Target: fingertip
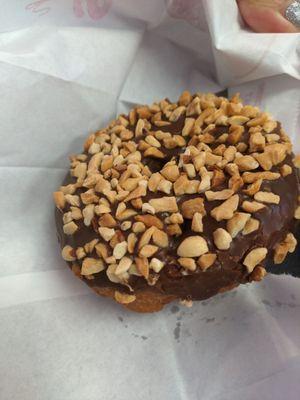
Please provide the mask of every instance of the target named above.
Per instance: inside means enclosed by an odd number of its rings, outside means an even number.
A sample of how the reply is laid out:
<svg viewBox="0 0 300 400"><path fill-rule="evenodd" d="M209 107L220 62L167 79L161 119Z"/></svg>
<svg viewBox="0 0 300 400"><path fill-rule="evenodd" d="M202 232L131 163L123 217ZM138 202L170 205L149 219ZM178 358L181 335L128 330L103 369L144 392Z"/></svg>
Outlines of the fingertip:
<svg viewBox="0 0 300 400"><path fill-rule="evenodd" d="M256 32L261 33L295 33L299 32L297 28L275 9L253 5L246 0L237 0L241 14L246 23L250 28Z"/></svg>

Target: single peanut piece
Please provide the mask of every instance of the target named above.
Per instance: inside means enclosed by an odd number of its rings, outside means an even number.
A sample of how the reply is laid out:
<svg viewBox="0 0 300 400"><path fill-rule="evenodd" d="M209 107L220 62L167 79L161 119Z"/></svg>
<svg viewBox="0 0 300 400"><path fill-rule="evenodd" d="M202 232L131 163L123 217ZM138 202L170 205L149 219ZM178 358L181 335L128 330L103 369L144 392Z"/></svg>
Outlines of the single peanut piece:
<svg viewBox="0 0 300 400"><path fill-rule="evenodd" d="M225 190L217 191L218 192L211 191L207 191L206 190L205 195L208 201L221 200L226 200L231 197L234 193L235 192L231 189L223 189Z"/></svg>
<svg viewBox="0 0 300 400"><path fill-rule="evenodd" d="M236 212L234 215L231 219L227 221L227 230L233 239L234 238L238 235L238 233L242 231L247 223L251 216L251 214L247 213Z"/></svg>
<svg viewBox="0 0 300 400"><path fill-rule="evenodd" d="M203 215L205 215L206 214L204 206L204 202L203 198L200 197L192 199L186 201L182 203L181 208L181 212L184 218L191 219L192 219L195 213L199 213Z"/></svg>
<svg viewBox="0 0 300 400"><path fill-rule="evenodd" d="M149 265L151 269L153 269L154 272L159 273L161 271L165 264L160 260L156 258L152 258Z"/></svg>
<svg viewBox="0 0 300 400"><path fill-rule="evenodd" d="M192 258L187 258L181 257L183 258L179 258L178 261L181 266L191 271L195 271L196 269L196 263L194 259Z"/></svg>
<svg viewBox="0 0 300 400"><path fill-rule="evenodd" d="M94 274L102 271L105 269L103 261L100 259L88 258L88 257L83 260L83 261L81 269L81 275L87 276L88 275Z"/></svg>
<svg viewBox="0 0 300 400"><path fill-rule="evenodd" d="M63 192L62 191L58 191L53 193L53 197L55 204L58 209L63 210L65 206L66 202L65 196Z"/></svg>
<svg viewBox="0 0 300 400"><path fill-rule="evenodd" d="M230 247L232 241L232 237L231 236L226 230L222 228L217 228L219 229L215 230L213 234L214 242L216 246L219 250L228 250Z"/></svg>
<svg viewBox="0 0 300 400"><path fill-rule="evenodd" d="M164 248L168 247L169 243L168 236L164 231L157 229L153 232L152 239L155 245L156 245L159 247Z"/></svg>
<svg viewBox="0 0 300 400"><path fill-rule="evenodd" d="M187 258L194 257L198 257L208 252L208 248L206 240L200 236L190 236L183 240L179 246L177 250L177 255L181 257L189 257Z"/></svg>
<svg viewBox="0 0 300 400"><path fill-rule="evenodd" d="M119 262L115 270L115 274L117 275L121 275L128 271L131 266L133 262L129 257L122 257Z"/></svg>
<svg viewBox="0 0 300 400"><path fill-rule="evenodd" d="M125 255L127 251L127 242L125 241L121 241L123 242L120 242L114 247L113 252L113 256L114 256L116 260L118 260L125 256Z"/></svg>
<svg viewBox="0 0 300 400"><path fill-rule="evenodd" d="M286 164L284 164L280 169L280 171L283 177L285 177L291 174L292 173L292 169L290 165Z"/></svg>
<svg viewBox="0 0 300 400"><path fill-rule="evenodd" d="M75 261L76 259L75 255L75 251L71 246L67 245L62 249L62 258L66 261Z"/></svg>
<svg viewBox="0 0 300 400"><path fill-rule="evenodd" d="M78 226L72 221L68 223L64 225L63 226L63 230L66 235L72 235L78 230Z"/></svg>
<svg viewBox="0 0 300 400"><path fill-rule="evenodd" d="M198 261L197 262L202 271L205 271L213 265L216 260L217 256L216 254L208 253L203 255L198 259Z"/></svg>
<svg viewBox="0 0 300 400"><path fill-rule="evenodd" d="M276 195L272 193L260 191L261 192L257 192L254 196L254 199L257 201L270 204L279 204L280 202L280 196Z"/></svg>
<svg viewBox="0 0 300 400"><path fill-rule="evenodd" d="M156 213L163 212L177 212L178 210L177 202L175 197L161 197L163 198L153 199L149 200L149 204L154 207Z"/></svg>
<svg viewBox="0 0 300 400"><path fill-rule="evenodd" d="M124 293L118 292L120 291L115 291L115 292L114 296L116 301L121 304L129 304L135 301L136 300L136 296L135 295L131 295Z"/></svg>
<svg viewBox="0 0 300 400"><path fill-rule="evenodd" d="M243 262L243 263L246 267L248 272L251 273L257 265L261 263L266 257L268 252L267 248L257 248L252 250L251 250L245 258Z"/></svg>
<svg viewBox="0 0 300 400"><path fill-rule="evenodd" d="M191 227L192 231L197 232L203 232L203 224L202 219L203 217L201 213L197 212L193 215L192 223Z"/></svg>
<svg viewBox="0 0 300 400"><path fill-rule="evenodd" d="M265 205L261 203L255 201L249 202L251 201L244 201L242 204L242 206L243 210L249 213L254 213L266 207L265 206Z"/></svg>
<svg viewBox="0 0 300 400"><path fill-rule="evenodd" d="M256 266L251 274L249 278L250 282L254 281L257 282L261 281L267 274L267 273L266 269L262 266Z"/></svg>
<svg viewBox="0 0 300 400"><path fill-rule="evenodd" d="M259 229L260 223L260 221L256 219L252 218L250 218L247 222L242 232L243 235L247 235Z"/></svg>
<svg viewBox="0 0 300 400"><path fill-rule="evenodd" d="M161 171L161 173L168 181L172 182L175 182L178 178L180 174L179 169L177 165L167 165L169 166L165 166Z"/></svg>
<svg viewBox="0 0 300 400"><path fill-rule="evenodd" d="M137 269L140 273L145 279L148 279L149 275L149 262L147 258L143 257L136 257L135 260L136 265Z"/></svg>
<svg viewBox="0 0 300 400"><path fill-rule="evenodd" d="M219 206L215 208L211 211L211 216L215 218L218 222L225 219L230 219L232 218L235 211L237 210L239 202L239 197L238 195L234 195L224 202Z"/></svg>
<svg viewBox="0 0 300 400"><path fill-rule="evenodd" d="M108 242L109 241L110 241L115 234L115 230L113 228L101 227L98 229L99 233L104 240Z"/></svg>
<svg viewBox="0 0 300 400"><path fill-rule="evenodd" d="M143 246L139 252L139 256L142 257L148 258L151 257L158 251L159 248L160 247L149 244L147 244Z"/></svg>
<svg viewBox="0 0 300 400"><path fill-rule="evenodd" d="M259 163L251 156L250 155L246 155L235 159L235 162L241 171L248 171L256 169L259 167Z"/></svg>

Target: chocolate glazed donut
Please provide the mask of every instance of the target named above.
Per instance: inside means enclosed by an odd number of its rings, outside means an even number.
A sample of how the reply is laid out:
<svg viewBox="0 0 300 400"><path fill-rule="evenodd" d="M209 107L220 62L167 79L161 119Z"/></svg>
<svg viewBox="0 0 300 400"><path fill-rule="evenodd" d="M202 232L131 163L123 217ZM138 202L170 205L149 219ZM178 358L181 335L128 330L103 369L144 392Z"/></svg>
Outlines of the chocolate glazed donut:
<svg viewBox="0 0 300 400"><path fill-rule="evenodd" d="M256 107L243 105L238 95L230 99L210 94L184 92L175 104L166 99L148 106L135 107L128 115L121 115L107 127L89 136L84 145L84 152L71 158L71 169L59 191L54 193L57 229L63 257L77 276L86 282L98 294L115 298L118 302L135 311L148 312L160 310L166 303L178 299L188 304L193 300L202 300L247 282L262 280L266 273L265 264L269 259L281 264L289 252L295 251L297 241L293 234L299 217L299 157L293 156L291 142L279 123Z"/></svg>

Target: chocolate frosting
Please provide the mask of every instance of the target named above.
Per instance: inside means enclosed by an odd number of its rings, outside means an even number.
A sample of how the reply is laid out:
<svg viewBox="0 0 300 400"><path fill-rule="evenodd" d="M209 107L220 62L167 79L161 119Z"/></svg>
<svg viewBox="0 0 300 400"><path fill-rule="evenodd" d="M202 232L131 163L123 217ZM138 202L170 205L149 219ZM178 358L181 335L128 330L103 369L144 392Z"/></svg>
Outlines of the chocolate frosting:
<svg viewBox="0 0 300 400"><path fill-rule="evenodd" d="M268 250L268 260L272 260L274 247L283 240L289 232L293 232L296 226L294 216L299 194L299 179L292 161L293 154L287 156L284 162L272 168L271 172L279 172L282 165L287 164L292 167L292 174L273 181L264 180L260 190L271 192L281 197L279 205L271 204L251 216L260 221L259 229L245 236L240 232L232 242L229 250L221 251L214 245L213 232L218 228L226 228L226 221L217 222L210 214L211 210L222 203L222 201L207 201L203 193L190 195L177 196L178 208L186 200L198 197L204 199L206 214L203 218L204 231L200 234L207 242L210 252L218 255L216 262L206 272L197 267L195 272L183 271L177 261L176 251L179 244L183 239L191 234L191 220L186 219L181 226L182 233L179 237L169 236L169 247L159 250L155 257L165 261L165 266L156 277L158 281L151 287L163 294L174 295L179 298L200 300L208 298L223 290L249 281L249 275L242 262L248 252L254 248L265 246ZM82 220L76 222L80 229L72 235L65 235L63 231L63 212L56 208L56 222L59 241L62 247L69 245L74 248L84 245L93 239L102 239L97 230L98 226L94 224L88 227L84 225ZM148 166L152 173L159 171L169 160L174 159L178 162L180 154L184 152L185 148L176 147L175 149L163 149L166 156L162 161L151 157L142 158L142 163ZM94 274L94 279L81 278L91 287L111 287L123 291L131 290L125 286L111 282L104 271ZM181 117L178 121L168 126L158 128L152 125L152 131L159 130L181 135L185 118ZM142 277L131 275L128 284L136 292L149 288L149 283ZM228 127L222 126L210 132L216 138L228 131ZM161 197L161 193L148 192L142 201L146 202L153 198ZM240 189L238 192L241 204L243 200L253 200ZM75 183L76 179L69 172L63 184ZM240 141L248 145L249 135L247 127ZM221 186L212 189L216 191L228 188L228 178ZM161 213L156 215L163 221L167 214ZM281 128L279 123L273 133L279 134ZM126 239L131 230L122 232ZM214 143L209 146L213 149L220 143ZM79 194L84 190L80 188L74 194ZM95 250L90 256L97 258ZM135 126L130 126L126 129L135 130ZM78 260L76 264L80 266L82 261ZM259 167L255 172L262 171ZM130 221L135 221L133 216ZM64 212L68 211L68 205Z"/></svg>

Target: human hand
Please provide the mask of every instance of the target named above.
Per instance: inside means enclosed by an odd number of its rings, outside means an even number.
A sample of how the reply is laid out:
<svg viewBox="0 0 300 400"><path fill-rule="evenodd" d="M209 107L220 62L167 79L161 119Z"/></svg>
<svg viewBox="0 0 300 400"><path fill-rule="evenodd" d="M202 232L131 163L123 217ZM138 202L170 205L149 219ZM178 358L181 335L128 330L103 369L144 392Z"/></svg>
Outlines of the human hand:
<svg viewBox="0 0 300 400"><path fill-rule="evenodd" d="M241 14L248 26L256 32L263 33L269 32L270 33L295 33L300 32L300 0L293 1L289 0L237 0L237 1Z"/></svg>

